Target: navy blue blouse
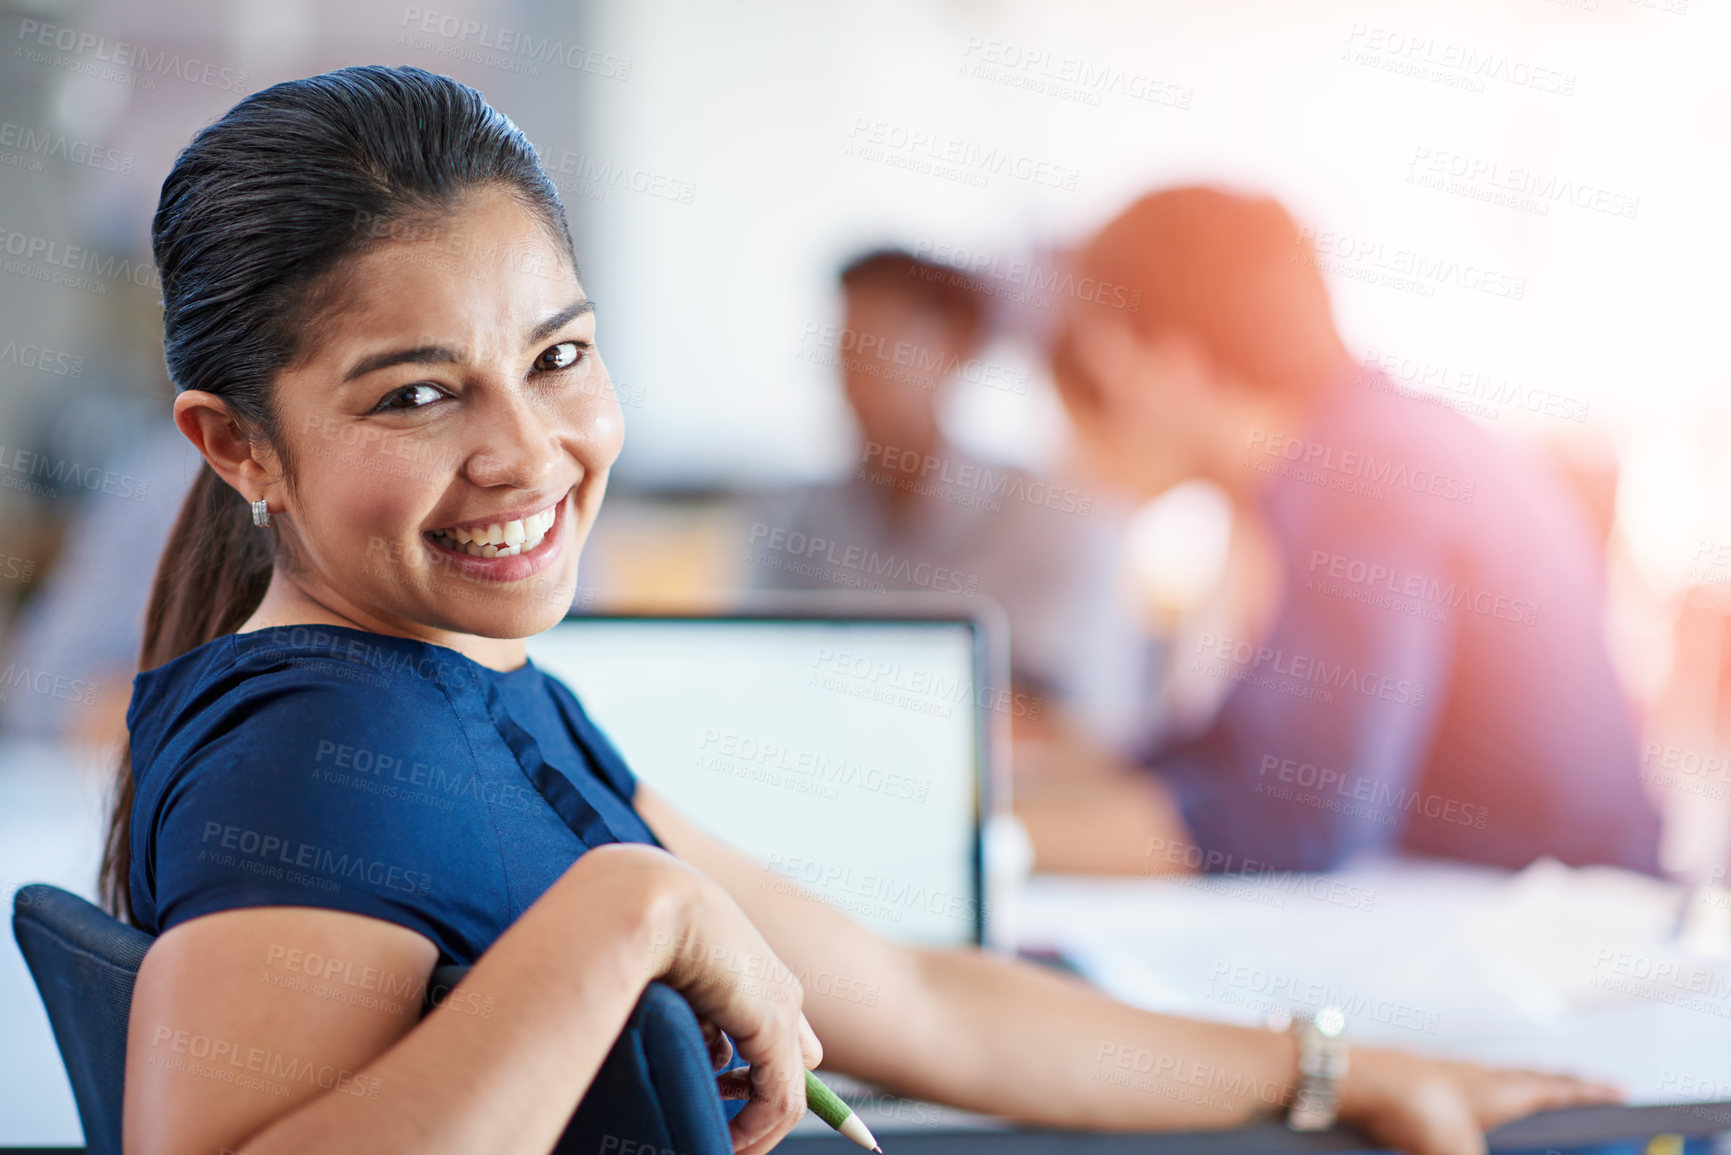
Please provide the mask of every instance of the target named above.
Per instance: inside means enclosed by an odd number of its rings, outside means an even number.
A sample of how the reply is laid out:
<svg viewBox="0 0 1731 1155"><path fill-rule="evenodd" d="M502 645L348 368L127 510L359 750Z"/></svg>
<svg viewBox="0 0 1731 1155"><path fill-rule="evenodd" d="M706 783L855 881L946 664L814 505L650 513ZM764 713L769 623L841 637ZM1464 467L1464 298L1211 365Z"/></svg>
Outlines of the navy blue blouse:
<svg viewBox="0 0 1731 1155"><path fill-rule="evenodd" d="M127 717L136 794L131 820L130 900L141 927L155 935L196 916L234 908L281 905L322 907L378 917L418 931L438 945L440 963L473 963L586 849L616 840L659 844L631 806L636 780L566 686L531 663L502 673L440 645L335 626L281 626L219 638L136 677Z"/></svg>

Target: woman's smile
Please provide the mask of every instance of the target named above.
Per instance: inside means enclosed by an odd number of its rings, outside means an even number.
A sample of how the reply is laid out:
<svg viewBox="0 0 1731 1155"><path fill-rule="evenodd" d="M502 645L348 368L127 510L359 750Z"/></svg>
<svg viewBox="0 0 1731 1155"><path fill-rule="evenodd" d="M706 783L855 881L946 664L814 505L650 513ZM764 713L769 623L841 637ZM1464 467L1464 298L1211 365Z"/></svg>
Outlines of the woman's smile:
<svg viewBox="0 0 1731 1155"><path fill-rule="evenodd" d="M501 582L518 581L541 572L557 560L562 550L569 489L555 501L524 515L426 531L423 536L439 562L466 576Z"/></svg>

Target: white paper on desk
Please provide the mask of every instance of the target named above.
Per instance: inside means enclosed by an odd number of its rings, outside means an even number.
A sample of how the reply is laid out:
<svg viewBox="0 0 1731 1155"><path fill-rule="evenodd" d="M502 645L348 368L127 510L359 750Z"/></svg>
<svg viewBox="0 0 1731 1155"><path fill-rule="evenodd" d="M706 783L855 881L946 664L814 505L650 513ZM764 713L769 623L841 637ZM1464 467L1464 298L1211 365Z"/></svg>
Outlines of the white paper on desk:
<svg viewBox="0 0 1731 1155"><path fill-rule="evenodd" d="M1467 895L1492 889L1504 875L1452 867L1443 871L1398 869L1371 875L1340 874L1323 881L1348 883L1351 889L1310 885L1310 875L1251 880L1236 877L1141 883L1131 915L1129 889L1114 892L1120 904L1108 927L1071 926L1063 934L1063 948L1084 974L1117 998L1142 1008L1243 1023L1261 1023L1274 1011L1339 1005L1346 1010L1356 1037L1409 1044L1451 1033L1475 1034L1495 1029L1521 1012L1511 1001L1488 992L1484 979L1462 981L1467 960L1449 946L1460 939L1450 926Z"/></svg>
<svg viewBox="0 0 1731 1155"><path fill-rule="evenodd" d="M1552 1024L1567 1015L1648 1001L1687 1001L1691 995L1722 998L1731 988L1731 969L1685 950L1673 935L1682 894L1676 885L1613 867L1569 868L1549 858L1539 860L1510 880L1491 903L1470 913L1459 923L1464 947L1473 953L1486 977L1533 1020Z"/></svg>
<svg viewBox="0 0 1731 1155"><path fill-rule="evenodd" d="M1392 862L1333 875L1374 891L1373 908L1311 899L1304 888L1277 879L1255 892L1247 881L1034 879L1024 897L1025 923L1043 945L1059 947L1108 994L1145 1009L1250 1024L1261 1023L1269 1010L1343 1005L1354 1039L1502 1065L1569 1071L1618 1083L1637 1102L1675 1101L1692 1086L1731 1087L1731 1049L1721 1045L1731 1020L1731 974L1705 959L1680 957L1671 922L1681 891L1670 884L1608 868L1573 870L1545 861L1519 874L1452 863ZM1699 993L1617 972L1625 955L1629 970L1673 959Z"/></svg>
<svg viewBox="0 0 1731 1155"><path fill-rule="evenodd" d="M1339 902L1340 892L1292 884L1291 880L1195 879L1116 885L1089 895L1102 917L1063 928L1061 946L1085 975L1118 998L1147 1009L1241 1022L1261 1022L1273 1010L1343 1005L1357 1035L1394 1042L1495 1037L1521 1025L1553 1032L1568 1015L1648 1001L1667 1001L1666 982L1685 998L1689 982L1707 993L1731 989L1731 975L1682 953L1670 936L1679 889L1668 883L1609 867L1571 869L1544 859L1517 875L1459 864L1408 864L1329 876L1358 886L1363 902ZM1047 899L1087 910L1082 891L1047 885Z"/></svg>

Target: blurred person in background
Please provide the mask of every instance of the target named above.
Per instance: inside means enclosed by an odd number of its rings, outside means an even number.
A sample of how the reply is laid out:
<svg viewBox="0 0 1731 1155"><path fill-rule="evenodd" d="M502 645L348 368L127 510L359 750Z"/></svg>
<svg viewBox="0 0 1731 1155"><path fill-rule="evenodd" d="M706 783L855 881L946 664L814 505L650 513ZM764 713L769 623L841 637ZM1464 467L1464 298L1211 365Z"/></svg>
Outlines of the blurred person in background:
<svg viewBox="0 0 1731 1155"><path fill-rule="evenodd" d="M1113 508L1070 479L1037 476L1016 466L982 460L946 436L941 415L953 391L967 383L1011 388L1027 375L981 357L990 331L987 294L969 274L897 250L882 249L859 256L841 271L845 316L833 343L845 399L858 424L861 446L857 467L844 481L767 496L753 509L751 585L759 589L906 589L991 598L1003 607L1009 620L1015 693L1007 706L1017 733L1051 736L1070 731L1062 717L1109 714L1111 706L1085 701L1103 668L1145 677L1139 640L1118 614L1115 590L1118 533Z"/></svg>
<svg viewBox="0 0 1731 1155"><path fill-rule="evenodd" d="M1176 650L1172 678L1215 686L1220 707L1201 727L1142 753L1143 772L1077 770L1088 804L1028 798L1017 804L1044 868L1109 871L1330 870L1357 852L1406 852L1519 868L1546 854L1569 864L1608 863L1657 874L1658 815L1639 784L1636 724L1604 643L1602 565L1588 521L1559 481L1449 409L1398 396L1374 364L1357 365L1339 338L1311 243L1279 203L1208 188L1176 188L1139 199L1081 249L1077 272L1141 292L1136 312L1079 302L1055 338L1054 372L1094 471L1146 500L1189 478L1207 479L1231 497L1236 623L1199 634ZM1140 838L1122 838L1127 813L1140 824Z"/></svg>

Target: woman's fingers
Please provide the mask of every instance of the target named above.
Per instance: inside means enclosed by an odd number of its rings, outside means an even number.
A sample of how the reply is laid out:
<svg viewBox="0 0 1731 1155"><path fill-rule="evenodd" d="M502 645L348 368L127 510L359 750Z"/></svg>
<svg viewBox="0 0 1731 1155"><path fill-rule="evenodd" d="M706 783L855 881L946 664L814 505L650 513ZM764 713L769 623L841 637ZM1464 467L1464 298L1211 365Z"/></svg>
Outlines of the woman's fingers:
<svg viewBox="0 0 1731 1155"><path fill-rule="evenodd" d="M716 1084L720 1097L727 1101L735 1101L749 1098L749 1067L737 1067L720 1073L716 1077Z"/></svg>
<svg viewBox="0 0 1731 1155"><path fill-rule="evenodd" d="M822 1045L802 1011L799 1016L800 1042L805 1069L815 1069L821 1065L823 1056Z"/></svg>
<svg viewBox="0 0 1731 1155"><path fill-rule="evenodd" d="M705 1041L708 1047L713 1070L719 1071L731 1060L734 1053L732 1043L720 1027L707 1017L700 1017L700 1024Z"/></svg>
<svg viewBox="0 0 1731 1155"><path fill-rule="evenodd" d="M1453 1080L1416 1072L1417 1077L1406 1081L1398 1106L1367 1122L1367 1127L1377 1139L1390 1144L1406 1155L1485 1155L1487 1146L1471 1105Z"/></svg>
<svg viewBox="0 0 1731 1155"><path fill-rule="evenodd" d="M1488 1146L1482 1129L1465 1103L1457 1097L1450 1096L1444 1101L1428 1104L1411 1155L1487 1155Z"/></svg>
<svg viewBox="0 0 1731 1155"><path fill-rule="evenodd" d="M716 1085L724 1097L748 1100L729 1125L735 1151L742 1155L761 1155L780 1141L805 1111L805 1057L821 1058L821 1048L801 1012L804 991L732 899L712 879L678 863L692 889L682 910L685 921L675 941L678 948L664 963L660 977L681 993L697 1014L712 1059L719 1067L735 1052L748 1069L718 1075ZM738 966L720 960L749 960L762 981L743 982Z"/></svg>
<svg viewBox="0 0 1731 1155"><path fill-rule="evenodd" d="M1483 1134L1511 1121L1544 1110L1577 1105L1620 1102L1622 1095L1615 1087L1565 1076L1527 1070L1494 1069L1366 1048L1356 1052L1348 1077L1354 1094L1352 1122L1408 1155L1483 1155L1487 1148Z"/></svg>
<svg viewBox="0 0 1731 1155"><path fill-rule="evenodd" d="M1618 1088L1541 1071L1479 1071L1474 1081L1478 1084L1474 1097L1481 1125L1487 1130L1540 1111L1583 1105L1618 1103L1624 1098Z"/></svg>
<svg viewBox="0 0 1731 1155"><path fill-rule="evenodd" d="M729 1124L735 1150L741 1155L757 1155L772 1149L805 1112L805 1069L800 1063L794 1032L786 1031L781 1043L767 1057L752 1060L747 1077L747 1104ZM752 1058L752 1050L745 1040L740 1040L741 1056Z"/></svg>
<svg viewBox="0 0 1731 1155"><path fill-rule="evenodd" d="M780 1113L788 1116L786 1125L790 1128L805 1111L805 1071L817 1067L822 1061L822 1046L802 1012L798 1017L798 1038L801 1061L800 1070L790 1073L798 1079L789 1099L776 1105L776 1110L768 1113ZM751 1099L756 1093L756 1088L764 1082L780 1087L779 1074L760 1079L754 1067L733 1069L719 1074L716 1081L719 1094L723 1100ZM755 1140L746 1138L750 1133L743 1126L735 1129L736 1150L743 1155L754 1155L759 1148L767 1150L770 1145L765 1139L779 1140L782 1135L770 1133ZM758 1126L755 1121L748 1126ZM745 1109L753 1110L754 1104Z"/></svg>

